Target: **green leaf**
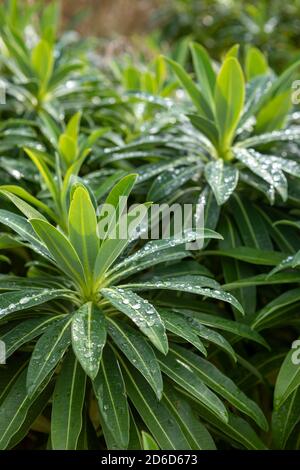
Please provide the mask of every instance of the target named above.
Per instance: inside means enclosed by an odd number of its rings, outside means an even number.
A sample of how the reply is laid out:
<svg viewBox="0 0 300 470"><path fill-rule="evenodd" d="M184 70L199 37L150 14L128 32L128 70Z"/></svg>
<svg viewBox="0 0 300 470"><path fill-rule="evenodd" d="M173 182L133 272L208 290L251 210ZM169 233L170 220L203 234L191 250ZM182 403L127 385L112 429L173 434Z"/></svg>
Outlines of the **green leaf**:
<svg viewBox="0 0 300 470"><path fill-rule="evenodd" d="M53 68L54 61L54 57L52 49L47 41L43 39L36 45L32 51L31 59L31 63L34 70L41 81L42 85L46 86L51 76Z"/></svg>
<svg viewBox="0 0 300 470"><path fill-rule="evenodd" d="M227 423L225 423L219 419L214 415L210 413L205 409L198 403L196 405L197 410L204 419L214 428L221 432L222 436L230 442L236 443L237 442L243 445L246 449L253 450L267 450L265 445L248 423L248 422L232 413L229 413L229 418Z"/></svg>
<svg viewBox="0 0 300 470"><path fill-rule="evenodd" d="M159 240L153 240L145 244L145 246L132 255L127 257L112 268L109 272L111 274L118 270L122 275L125 267L128 273L134 272L140 261L145 261L145 267L148 267L148 260L150 259L151 263L154 263L153 257L156 261L156 265L161 259L164 261L164 251L172 251L181 246L187 252L185 245L191 242L209 238L218 239L222 238L222 236L210 229L204 229L198 232L194 231L188 231L181 235Z"/></svg>
<svg viewBox="0 0 300 470"><path fill-rule="evenodd" d="M59 231L49 223L38 219L32 219L30 222L36 233L45 244L56 262L62 271L66 273L69 277L80 285L85 281L85 276L81 262L75 250L67 238Z"/></svg>
<svg viewBox="0 0 300 470"><path fill-rule="evenodd" d="M40 173L44 181L54 200L55 201L57 201L59 197L58 196L58 190L55 183L54 179L48 167L44 161L43 159L44 155L40 152L29 148L25 148L24 150L36 166Z"/></svg>
<svg viewBox="0 0 300 470"><path fill-rule="evenodd" d="M176 334L176 330L179 337L181 336L190 342L201 352L206 356L207 354L201 340L201 348L194 338L195 335L200 337L216 345L221 349L228 353L235 362L236 360L236 355L230 343L220 334L212 330L207 328L191 317L184 314L180 314L171 310L159 309L159 312L164 320L166 325L166 328Z"/></svg>
<svg viewBox="0 0 300 470"><path fill-rule="evenodd" d="M185 450L190 449L189 444L178 424L174 416L164 404L158 400L144 379L133 368L122 363L122 368L128 395L144 422L156 441L160 448L166 450Z"/></svg>
<svg viewBox="0 0 300 470"><path fill-rule="evenodd" d="M296 289L291 289L285 292L273 300L272 300L264 307L258 313L255 319L252 324L252 328L262 328L266 322L268 323L273 316L276 317L276 315L283 307L288 306L297 302L300 300L300 288L294 288Z"/></svg>
<svg viewBox="0 0 300 470"><path fill-rule="evenodd" d="M229 199L231 195L234 191L237 185L239 175L238 171L234 166L224 165L223 159L217 161L208 163L205 167L205 177L211 188L219 205L223 204Z"/></svg>
<svg viewBox="0 0 300 470"><path fill-rule="evenodd" d="M140 333L127 325L127 324L108 318L108 332L114 342L131 363L134 365L145 378L155 392L156 396L160 399L162 394L163 384L160 369L154 353L152 349Z"/></svg>
<svg viewBox="0 0 300 470"><path fill-rule="evenodd" d="M180 337L183 338L197 348L200 352L206 356L207 352L205 347L198 337L196 333L191 330L189 323L185 317L174 312L166 310L161 310L160 308L159 312L165 324L167 330Z"/></svg>
<svg viewBox="0 0 300 470"><path fill-rule="evenodd" d="M222 290L211 288L213 281L208 278L206 278L199 276L184 276L182 277L177 277L164 279L163 281L147 281L142 284L137 283L133 284L123 285L119 287L140 291L156 289L160 289L180 291L203 296L205 297L217 299L226 302L228 302L237 308L243 314L243 309L239 302L232 296ZM209 285L211 287L201 287Z"/></svg>
<svg viewBox="0 0 300 470"><path fill-rule="evenodd" d="M7 197L27 218L39 218L43 220L46 220L46 218L32 206L14 194L8 191L4 190L0 188L0 194L1 194Z"/></svg>
<svg viewBox="0 0 300 470"><path fill-rule="evenodd" d="M115 307L129 317L150 340L154 346L164 354L166 354L168 350L168 341L165 332L165 328L164 324L155 308L146 300L129 290L124 290L120 288L101 289L101 294Z"/></svg>
<svg viewBox="0 0 300 470"><path fill-rule="evenodd" d="M221 257L221 260L224 278L226 283L240 279L253 273L253 268L248 264L240 262L237 260L233 260ZM240 238L235 226L234 221L228 217L224 216L220 222L219 229L223 234L224 240L220 241L219 244L220 249L234 248L241 244ZM232 293L241 303L247 315L255 313L256 307L256 290L255 286L237 290ZM240 315L234 308L234 314L236 319L240 319Z"/></svg>
<svg viewBox="0 0 300 470"><path fill-rule="evenodd" d="M159 448L157 445L157 444L150 434L144 431L142 431L142 442L143 450L159 450Z"/></svg>
<svg viewBox="0 0 300 470"><path fill-rule="evenodd" d="M224 256L227 257L247 262L248 263L258 265L273 266L279 264L285 257L287 255L278 251L270 251L247 247L242 246L225 250L207 250L202 252L202 254L207 256L212 255Z"/></svg>
<svg viewBox="0 0 300 470"><path fill-rule="evenodd" d="M123 448L127 448L129 440L129 409L127 401L125 386L122 374L118 362L112 349L105 347L103 353L99 372L93 382L93 386L96 398L97 398L100 411L102 418L105 422L107 427L112 434L117 445Z"/></svg>
<svg viewBox="0 0 300 470"><path fill-rule="evenodd" d="M255 286L284 284L293 283L300 283L300 273L292 272L287 273L281 273L272 275L268 274L260 274L228 283L222 286L227 290L235 289L240 287Z"/></svg>
<svg viewBox="0 0 300 470"><path fill-rule="evenodd" d="M287 190L288 190L286 177L280 167L271 161L267 161L264 155L257 152L253 149L239 148L236 146L233 150L234 156L253 172L267 182L271 187L274 187L284 201L287 199L288 195Z"/></svg>
<svg viewBox="0 0 300 470"><path fill-rule="evenodd" d="M271 132L278 129L279 130L284 127L288 116L289 111L292 105L290 89L284 93L275 96L272 100L268 101L265 106L261 108L256 118L255 132L258 133Z"/></svg>
<svg viewBox="0 0 300 470"><path fill-rule="evenodd" d="M175 416L190 445L193 450L215 450L216 447L212 438L205 426L201 423L189 403L182 398L174 389L174 387L167 383L165 386L165 391L163 397L163 402L165 403Z"/></svg>
<svg viewBox="0 0 300 470"><path fill-rule="evenodd" d="M26 320L20 323L11 329L3 335L0 335L0 339L5 342L6 348L6 359L7 359L24 344L25 344L43 333L48 327L51 323L57 321L63 317L60 315L48 317L33 318Z"/></svg>
<svg viewBox="0 0 300 470"><path fill-rule="evenodd" d="M5 225L9 227L13 230L20 236L22 240L29 242L30 246L33 250L47 258L51 258L51 256L45 245L39 240L27 219L11 212L0 209L0 222Z"/></svg>
<svg viewBox="0 0 300 470"><path fill-rule="evenodd" d="M215 147L217 147L218 143L218 131L213 121L207 119L201 116L194 114L186 114L186 115L190 120L193 126L206 136Z"/></svg>
<svg viewBox="0 0 300 470"><path fill-rule="evenodd" d="M244 394L229 377L222 373L218 368L208 361L190 351L174 345L172 348L172 352L178 361L180 361L192 370L198 374L202 381L216 393L239 410L252 418L263 430L268 431L268 424L264 415L258 405Z"/></svg>
<svg viewBox="0 0 300 470"><path fill-rule="evenodd" d="M12 313L40 305L52 300L59 298L69 297L70 291L63 289L27 289L15 292L9 292L0 294L0 319L4 318Z"/></svg>
<svg viewBox="0 0 300 470"><path fill-rule="evenodd" d="M76 159L78 152L78 148L77 143L74 139L69 136L65 134L62 134L59 138L58 145L59 151L68 166L70 166Z"/></svg>
<svg viewBox="0 0 300 470"><path fill-rule="evenodd" d="M243 73L238 61L234 57L229 57L224 62L218 75L216 83L215 92L216 120L220 135L220 144L222 151L226 150L231 143L243 109L245 92L245 86Z"/></svg>
<svg viewBox="0 0 300 470"><path fill-rule="evenodd" d="M28 361L22 354L19 356L7 361L7 366L0 368L0 406L10 391L11 388L16 381L20 374L24 369L27 365ZM1 406L0 409L1 411Z"/></svg>
<svg viewBox="0 0 300 470"><path fill-rule="evenodd" d="M172 379L174 382L189 394L193 396L198 400L214 414L226 422L228 418L226 408L222 402L205 384L199 376L190 366L185 359L175 354L173 348L166 357L160 355L158 356L160 365L162 372Z"/></svg>
<svg viewBox="0 0 300 470"><path fill-rule="evenodd" d="M124 211L126 202L128 197L132 190L137 178L137 174L131 174L122 178L112 189L108 195L106 199L103 207L100 212L99 217L99 222L103 218L107 210L105 206L111 206L115 208L115 213L110 213L106 218L107 227L105 239L111 232L111 231L119 217Z"/></svg>
<svg viewBox="0 0 300 470"><path fill-rule="evenodd" d="M69 210L69 237L70 241L78 255L84 269L87 280L93 276L93 269L98 252L99 246L99 240L97 234L97 220L95 210L87 190L83 187L79 186L74 191Z"/></svg>
<svg viewBox="0 0 300 470"><path fill-rule="evenodd" d="M79 133L81 116L81 111L79 111L73 115L68 122L65 133L67 135L72 139L76 141L77 141Z"/></svg>
<svg viewBox="0 0 300 470"><path fill-rule="evenodd" d="M249 81L257 77L257 76L264 75L268 73L268 64L266 59L264 55L260 51L260 50L255 47L249 47L247 50L245 60L245 67L247 80Z"/></svg>
<svg viewBox="0 0 300 470"><path fill-rule="evenodd" d="M31 429L34 425L36 421L42 414L48 403L51 398L53 391L53 383L50 382L38 395L35 399L31 401L27 409L26 415L24 420L18 430L9 441L8 448L12 449L27 436Z"/></svg>
<svg viewBox="0 0 300 470"><path fill-rule="evenodd" d="M191 43L191 49L194 67L196 74L198 82L203 92L203 94L206 98L212 110L214 109L214 90L215 86L216 78L209 56L205 49L198 43Z"/></svg>
<svg viewBox="0 0 300 470"><path fill-rule="evenodd" d="M53 370L62 357L71 342L70 327L72 317L69 316L51 326L41 337L36 344L29 363L27 377L26 387L29 395L33 395L45 379Z"/></svg>
<svg viewBox="0 0 300 470"><path fill-rule="evenodd" d="M94 379L98 372L103 348L106 342L106 332L105 317L102 310L91 302L88 302L78 309L73 316L72 323L72 341L73 349L82 367L88 376Z"/></svg>
<svg viewBox="0 0 300 470"><path fill-rule="evenodd" d="M51 428L51 436L52 448L55 450L76 450L78 440L82 426L82 416L86 382L86 377L71 349L67 354L59 374L54 391L52 403Z"/></svg>
<svg viewBox="0 0 300 470"><path fill-rule="evenodd" d="M238 59L240 46L239 44L234 44L226 53L224 58L226 59L230 57L232 57Z"/></svg>
<svg viewBox="0 0 300 470"><path fill-rule="evenodd" d="M151 186L147 195L147 199L155 202L165 200L166 197L174 193L177 189L181 187L195 175L195 173L200 166L187 166L170 171L171 170L166 170L159 175L153 182Z"/></svg>
<svg viewBox="0 0 300 470"><path fill-rule="evenodd" d="M204 313L196 312L184 309L180 310L178 308L178 312L186 315L190 320L191 326L196 327L197 322L200 328L203 324L204 325L225 331L232 333L236 335L250 340L258 343L266 347L268 347L263 337L253 330L246 324L231 320L218 316Z"/></svg>
<svg viewBox="0 0 300 470"><path fill-rule="evenodd" d="M300 386L293 392L292 392L285 402L276 410L273 411L272 416L272 438L273 448L280 449L284 449L286 445L288 439L300 419Z"/></svg>
<svg viewBox="0 0 300 470"><path fill-rule="evenodd" d="M263 250L272 250L273 246L265 222L256 207L244 198L235 193L230 200L229 203L232 214L240 233L243 244L247 247L251 247Z"/></svg>
<svg viewBox="0 0 300 470"><path fill-rule="evenodd" d="M300 377L299 356L297 348L292 348L285 358L282 364L278 374L275 386L274 395L274 404L276 411L280 408L294 391L299 388L300 384ZM299 351L299 345L297 345L298 349Z"/></svg>
<svg viewBox="0 0 300 470"><path fill-rule="evenodd" d="M54 220L56 220L56 216L54 212L45 204L33 196L27 191L23 188L18 186L12 185L2 185L0 188L1 192L9 197L8 192L11 196L13 195L18 197L37 207L46 213ZM11 198L11 200L22 212L22 210L18 204L19 200ZM32 217L30 214L26 217ZM43 218L40 213L40 218ZM22 213L26 215L25 212Z"/></svg>
<svg viewBox="0 0 300 470"><path fill-rule="evenodd" d="M176 75L179 81L190 97L197 109L201 116L208 119L212 119L213 115L211 110L205 98L199 89L194 83L190 77L185 71L182 66L171 59L166 57L165 59L172 69Z"/></svg>
<svg viewBox="0 0 300 470"><path fill-rule="evenodd" d="M149 205L150 204L139 204L132 211L122 216L115 226L115 233L111 233L109 237L104 240L100 247L95 263L94 272L95 282L99 282L101 278L110 267L114 263L130 242L137 229L145 219Z"/></svg>
<svg viewBox="0 0 300 470"><path fill-rule="evenodd" d="M10 390L10 392L1 405L0 410L0 449L3 450L7 448L11 440L21 427L26 418L27 412L37 396L29 397L26 390L26 380L27 368L20 375ZM45 385L45 383L38 392L41 393Z"/></svg>

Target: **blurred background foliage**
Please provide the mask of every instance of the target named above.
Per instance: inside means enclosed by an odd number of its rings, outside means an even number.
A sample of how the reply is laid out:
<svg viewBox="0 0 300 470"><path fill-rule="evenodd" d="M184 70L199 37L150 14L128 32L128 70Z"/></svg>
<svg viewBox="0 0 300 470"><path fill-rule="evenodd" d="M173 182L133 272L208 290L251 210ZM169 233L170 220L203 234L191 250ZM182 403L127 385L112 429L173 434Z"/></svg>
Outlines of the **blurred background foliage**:
<svg viewBox="0 0 300 470"><path fill-rule="evenodd" d="M84 35L92 35L110 40L107 46L109 53L126 49L132 52L131 46L133 41L135 51L138 43L143 50L147 47L149 53L154 48L164 50L169 47L177 47L182 40L189 39L195 40L207 48L213 58L219 61L225 51L234 44L238 42L242 45L252 44L258 47L268 56L270 65L278 71L282 69L299 55L300 35L300 0L293 0L285 3L280 0L185 0L76 0L63 0L62 4L63 12L64 29L74 28Z"/></svg>

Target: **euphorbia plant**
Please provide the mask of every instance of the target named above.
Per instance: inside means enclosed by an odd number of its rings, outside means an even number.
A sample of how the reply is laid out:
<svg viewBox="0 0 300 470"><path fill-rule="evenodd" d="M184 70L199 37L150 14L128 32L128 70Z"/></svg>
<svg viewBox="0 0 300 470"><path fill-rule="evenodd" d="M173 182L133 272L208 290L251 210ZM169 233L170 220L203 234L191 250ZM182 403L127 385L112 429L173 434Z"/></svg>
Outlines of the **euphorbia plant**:
<svg viewBox="0 0 300 470"><path fill-rule="evenodd" d="M293 75L300 62L296 62L279 77L275 77L271 74L263 57L256 49L250 48L246 57L247 87L242 69L237 57L238 48L232 48L228 53L217 75L206 51L198 43L191 46L197 85L178 63L167 59L182 85L190 97L197 110L197 114L187 114L191 122L207 139L210 145L202 149L204 154L209 156L209 161L205 167L205 177L212 189L219 204L226 202L236 187L240 176L243 181L264 192L273 203L276 191L285 201L287 197L287 181L284 173L299 177L300 171L298 163L293 159L282 157L280 149L270 152L270 144L274 145L279 142L299 142L299 127L285 129L292 104L291 97L291 83Z"/></svg>
<svg viewBox="0 0 300 470"><path fill-rule="evenodd" d="M107 129L96 129L87 137L79 134L79 130L81 114L77 113L69 120L64 133L57 135L53 145L56 151L55 159L46 152L32 148L25 148L25 152L35 166L39 173L41 178L41 191L46 190L46 200L44 203L39 197L39 193L36 197L25 189L17 185L2 185L0 188L0 193L8 197L25 215L29 216L33 214L33 210L28 203L45 212L50 219L59 224L63 230L67 230L68 216L68 208L69 204L71 187L75 181L80 181L79 173L91 149L90 148L101 135L105 133ZM112 177L107 183L102 191L99 187L95 197L100 197L108 191L116 179ZM119 177L117 172L116 177Z"/></svg>
<svg viewBox="0 0 300 470"><path fill-rule="evenodd" d="M24 217L2 209L0 213L1 222L18 233L17 241L37 254L37 263L29 278L3 274L0 279L1 301L0 319L2 326L1 338L6 344L8 358L19 349L22 364L12 367L14 356L9 361L9 374L0 369L6 389L2 392L0 410L1 448L12 447L25 435L32 423L47 405L52 395L51 439L49 445L56 449L72 449L89 446L86 441L86 423L92 421L94 430L100 437L103 433L108 448L136 448L141 446L140 433L146 426L160 447L166 449L214 448L212 437L197 416L201 415L205 421L246 446L262 448L262 443L245 421L231 415L218 395L243 413L249 416L265 429L267 424L259 407L213 364L199 355L207 355L206 346L210 343L236 360L235 352L225 338L213 329L220 328L263 344L263 339L246 326L229 320L209 321L208 316L198 317L191 312L176 311L177 302L169 298L168 307L162 307L152 290L181 292L188 297L193 294L233 304L237 309L242 309L235 298L224 292L205 270L185 276L171 269L168 275L161 278L154 274L141 282L135 275L144 269L172 260L173 263L189 255L184 244L199 237L220 237L214 232L205 229L200 235L192 231L163 240L150 241L136 252L120 258L133 238L144 216L140 206L127 213L122 211L122 200L118 197L130 195L136 175L127 175L107 195L106 203L113 205L120 218L116 221L100 209L100 222L105 219L105 234L99 239L97 230L98 218L88 191L83 185L78 183L72 188L66 233L53 226L42 216ZM128 238L110 236L125 221L130 222ZM245 435L241 436L232 429L245 426ZM169 387L169 381L175 381L177 391ZM195 428L190 429L187 420L187 413ZM174 408L174 396L182 408ZM136 291L148 292L146 298L139 295ZM183 344L191 344L192 350L186 350ZM93 407L97 399L98 411ZM132 432L137 436L133 442Z"/></svg>

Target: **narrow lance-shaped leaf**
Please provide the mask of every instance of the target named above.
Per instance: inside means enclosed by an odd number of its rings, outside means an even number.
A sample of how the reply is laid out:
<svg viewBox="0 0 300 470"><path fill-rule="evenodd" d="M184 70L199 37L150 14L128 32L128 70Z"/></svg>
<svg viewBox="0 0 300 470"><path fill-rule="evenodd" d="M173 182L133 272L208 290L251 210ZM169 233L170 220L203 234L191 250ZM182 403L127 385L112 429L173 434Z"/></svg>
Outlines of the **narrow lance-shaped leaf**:
<svg viewBox="0 0 300 470"><path fill-rule="evenodd" d="M144 431L142 431L142 436L143 450L159 450L159 448L157 445L157 444L151 435L150 435Z"/></svg>
<svg viewBox="0 0 300 470"><path fill-rule="evenodd" d="M115 225L114 229L114 233L110 233L109 237L105 239L101 245L95 262L94 273L94 278L97 283L105 273L116 260L130 242L138 227L140 227L147 214L149 204L139 204L127 214L124 214Z"/></svg>
<svg viewBox="0 0 300 470"><path fill-rule="evenodd" d="M166 250L174 249L179 246L188 244L194 241L211 238L214 239L220 239L223 237L215 231L208 229L204 229L198 232L194 230L187 231L181 235L159 240L155 240L150 241L142 248L138 251L132 255L127 257L119 263L114 266L109 272L112 273L119 270L123 272L124 268L129 269L133 269L136 263L142 260L151 256L157 256L158 261L162 255L163 256L162 252Z"/></svg>
<svg viewBox="0 0 300 470"><path fill-rule="evenodd" d="M164 387L165 391L163 397L164 402L176 417L178 422L186 437L192 449L197 450L215 450L216 448L215 444L211 436L205 426L199 421L198 417L190 405L180 394L175 391L174 387L170 384L166 383Z"/></svg>
<svg viewBox="0 0 300 470"><path fill-rule="evenodd" d="M51 256L44 243L40 241L27 219L23 217L12 212L0 209L0 222L10 228L18 234L21 238L23 240L27 241L30 245L31 249L49 259Z"/></svg>
<svg viewBox="0 0 300 470"><path fill-rule="evenodd" d="M112 188L106 199L103 207L100 212L99 217L99 222L105 215L105 219L107 226L106 235L102 238L104 239L108 237L114 225L124 210L127 199L135 183L137 178L137 174L131 174L124 177ZM115 210L114 214L113 212L106 214L107 206L112 206Z"/></svg>
<svg viewBox="0 0 300 470"><path fill-rule="evenodd" d="M52 300L59 298L66 298L70 296L70 291L63 289L28 289L15 292L9 292L0 294L0 319L1 319L12 313L40 305Z"/></svg>
<svg viewBox="0 0 300 470"><path fill-rule="evenodd" d="M59 374L54 391L52 404L51 427L51 436L52 448L55 450L75 450L82 426L82 416L85 391L86 377L72 350L70 350L67 354Z"/></svg>
<svg viewBox="0 0 300 470"><path fill-rule="evenodd" d="M176 277L161 281L147 281L142 284L138 283L125 285L119 287L140 291L152 289L161 289L181 291L199 295L210 298L214 298L226 302L228 302L233 305L243 314L243 309L239 302L235 298L229 294L219 289L215 289L207 287L202 287L203 278L197 279L197 276L187 276L187 279L181 279ZM204 278L207 280L204 283L205 286L209 280L208 278Z"/></svg>
<svg viewBox="0 0 300 470"><path fill-rule="evenodd" d="M47 222L37 219L32 219L30 222L35 231L44 243L45 243L51 254L61 269L72 279L76 280L78 284L82 284L85 280L85 276L82 265L75 250L67 238L57 229Z"/></svg>
<svg viewBox="0 0 300 470"><path fill-rule="evenodd" d="M132 291L119 288L110 288L108 289L102 289L101 294L115 307L129 317L162 353L166 354L168 350L168 341L165 332L165 328L164 324L155 308L146 300L142 298Z"/></svg>
<svg viewBox="0 0 300 470"><path fill-rule="evenodd" d="M26 387L26 382L27 368L20 375L10 390L10 392L5 399L0 408L0 449L3 450L7 448L11 440L21 427L26 418L26 415L36 396L31 397L27 394ZM45 385L40 384L42 388L38 391L41 392Z"/></svg>
<svg viewBox="0 0 300 470"><path fill-rule="evenodd" d="M289 397L300 385L300 375L299 358L299 354L300 340L296 340L292 346L294 346L287 355L284 360L282 364L276 381L274 395L274 405L276 410L280 408L286 401Z"/></svg>
<svg viewBox="0 0 300 470"><path fill-rule="evenodd" d="M56 214L45 204L35 197L31 195L28 191L21 187L14 185L1 185L0 190L5 192L5 194L9 193L37 207L41 210L48 214L53 220L56 220ZM14 199L10 199L12 200L13 203ZM15 198L15 201L18 201L18 199L16 200ZM17 203L15 205L18 207ZM20 207L19 208L21 211Z"/></svg>
<svg viewBox="0 0 300 470"><path fill-rule="evenodd" d="M272 416L272 438L273 448L280 449L284 449L288 440L300 419L300 387L297 387L294 392L292 392L285 402L276 410L273 411Z"/></svg>
<svg viewBox="0 0 300 470"><path fill-rule="evenodd" d="M80 259L86 275L87 279L91 277L93 272L93 269L99 246L99 240L97 234L97 222L96 213L87 190L80 185L74 192L69 211L69 237L72 244Z"/></svg>
<svg viewBox="0 0 300 470"><path fill-rule="evenodd" d="M119 321L108 319L108 332L114 342L131 363L133 364L146 379L154 391L157 397L160 399L162 394L163 384L160 369L154 353L152 349L141 334L137 331L136 331L128 325Z"/></svg>
<svg viewBox="0 0 300 470"><path fill-rule="evenodd" d="M206 356L206 349L200 348L197 342L192 341L195 336L198 340L198 336L203 339L216 345L221 349L228 353L232 359L236 362L236 355L230 343L221 335L217 332L208 328L207 328L191 317L176 312L171 310L159 309L159 312L166 324L166 328L175 333L177 329L177 334L189 340L196 348Z"/></svg>
<svg viewBox="0 0 300 470"><path fill-rule="evenodd" d="M28 434L34 425L36 421L38 422L39 418L42 414L44 410L47 406L52 396L53 392L53 382L50 381L45 387L45 388L38 393L36 395L30 402L27 410L25 418L20 427L17 425L15 429L18 428L17 432L15 432L9 442L8 447L10 449L14 449Z"/></svg>
<svg viewBox="0 0 300 470"><path fill-rule="evenodd" d="M252 324L253 328L257 329L261 328L273 318L271 317L276 317L277 312L280 312L280 309L300 301L300 288L294 288L296 289L291 289L285 292L270 302L264 307L261 310L256 317Z"/></svg>
<svg viewBox="0 0 300 470"><path fill-rule="evenodd" d="M244 394L235 384L231 379L221 372L218 368L208 361L190 351L186 350L178 346L174 346L172 349L172 353L176 358L184 363L197 373L207 386L213 390L238 409L252 418L262 429L267 430L268 428L268 424L264 415L258 405Z"/></svg>
<svg viewBox="0 0 300 470"><path fill-rule="evenodd" d="M70 326L72 317L69 316L51 326L37 342L33 351L28 368L26 387L29 394L31 396L45 379L53 370L62 357L71 342Z"/></svg>
<svg viewBox="0 0 300 470"><path fill-rule="evenodd" d="M25 150L27 154L36 166L38 169L44 181L54 200L55 201L59 200L58 199L58 190L55 183L54 179L48 167L44 161L41 152L32 149L26 148L25 149Z"/></svg>
<svg viewBox="0 0 300 470"><path fill-rule="evenodd" d="M217 201L219 205L224 204L229 198L235 189L237 185L238 181L238 170L233 166L225 165L222 159L217 161L208 163L205 168L205 173L206 179L215 195Z"/></svg>
<svg viewBox="0 0 300 470"><path fill-rule="evenodd" d="M225 331L232 333L236 335L256 342L263 345L263 346L268 347L263 337L246 324L224 318L223 317L184 309L174 309L178 312L187 316L192 327L197 328L196 323L200 327L204 325Z"/></svg>
<svg viewBox="0 0 300 470"><path fill-rule="evenodd" d="M209 103L212 110L214 109L214 91L216 79L216 76L214 71L208 54L204 48L200 44L196 43L191 43L191 49L195 71L196 73L198 82L203 92Z"/></svg>
<svg viewBox="0 0 300 470"><path fill-rule="evenodd" d="M188 94L196 107L201 116L210 119L213 117L212 112L206 100L198 87L194 83L190 77L185 71L182 66L171 59L166 57L166 60L176 75L181 84Z"/></svg>
<svg viewBox="0 0 300 470"><path fill-rule="evenodd" d="M229 412L229 418L226 424L217 417L211 413L206 410L200 403L195 403L196 410L205 421L209 423L211 427L222 433L222 436L231 443L239 443L247 449L252 450L267 450L265 445L248 423L247 421Z"/></svg>
<svg viewBox="0 0 300 470"><path fill-rule="evenodd" d="M260 51L260 50L254 47L249 47L246 54L245 65L247 79L249 81L258 76L263 75L268 73L268 65L265 57Z"/></svg>
<svg viewBox="0 0 300 470"><path fill-rule="evenodd" d="M231 144L244 104L245 86L243 74L241 67L236 59L232 57L228 57L224 62L218 75L215 90L216 119L220 135L220 139L221 151L227 151L227 147Z"/></svg>
<svg viewBox="0 0 300 470"><path fill-rule="evenodd" d="M106 346L103 352L100 368L98 373L93 382L93 386L102 418L111 432L117 444L122 448L127 447L129 440L129 409L126 394L125 386L122 374L118 362L112 349Z"/></svg>
<svg viewBox="0 0 300 470"><path fill-rule="evenodd" d="M228 418L226 409L224 405L217 395L210 390L201 379L189 365L171 352L166 357L158 356L161 370L179 386L188 393L195 397L198 400L214 414L226 422Z"/></svg>
<svg viewBox="0 0 300 470"><path fill-rule="evenodd" d="M168 408L161 402L157 398L141 375L134 370L133 368L122 362L122 369L128 395L134 406L138 411L147 427L160 447L165 450L185 450L190 449L189 444L175 418Z"/></svg>
<svg viewBox="0 0 300 470"><path fill-rule="evenodd" d="M72 341L73 349L84 371L93 379L96 377L99 369L101 359L102 351L106 341L106 327L104 314L102 310L91 302L88 302L79 308L72 318Z"/></svg>
<svg viewBox="0 0 300 470"><path fill-rule="evenodd" d="M49 316L38 318L32 318L24 321L14 327L6 333L4 335L0 335L0 339L5 342L6 348L6 358L10 357L11 355L23 345L40 335L54 322L62 318L61 314L56 316Z"/></svg>
<svg viewBox="0 0 300 470"><path fill-rule="evenodd" d="M198 337L196 333L191 330L188 320L183 316L171 311L163 310L160 309L159 312L165 324L167 330L180 337L183 338L197 348L200 352L206 356L207 352L205 347L202 342Z"/></svg>

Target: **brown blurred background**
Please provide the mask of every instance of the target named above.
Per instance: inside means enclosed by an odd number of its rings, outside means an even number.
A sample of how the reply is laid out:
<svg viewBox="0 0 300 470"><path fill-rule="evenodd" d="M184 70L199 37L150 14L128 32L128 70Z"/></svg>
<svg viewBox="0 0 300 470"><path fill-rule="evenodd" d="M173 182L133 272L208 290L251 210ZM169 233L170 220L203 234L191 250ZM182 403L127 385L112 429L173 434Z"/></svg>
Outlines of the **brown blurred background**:
<svg viewBox="0 0 300 470"><path fill-rule="evenodd" d="M164 2L161 0L69 0L61 0L63 15L64 26L74 26L80 33L89 35L106 36L121 35L128 36L137 33L147 32L149 29L149 19L159 4Z"/></svg>

